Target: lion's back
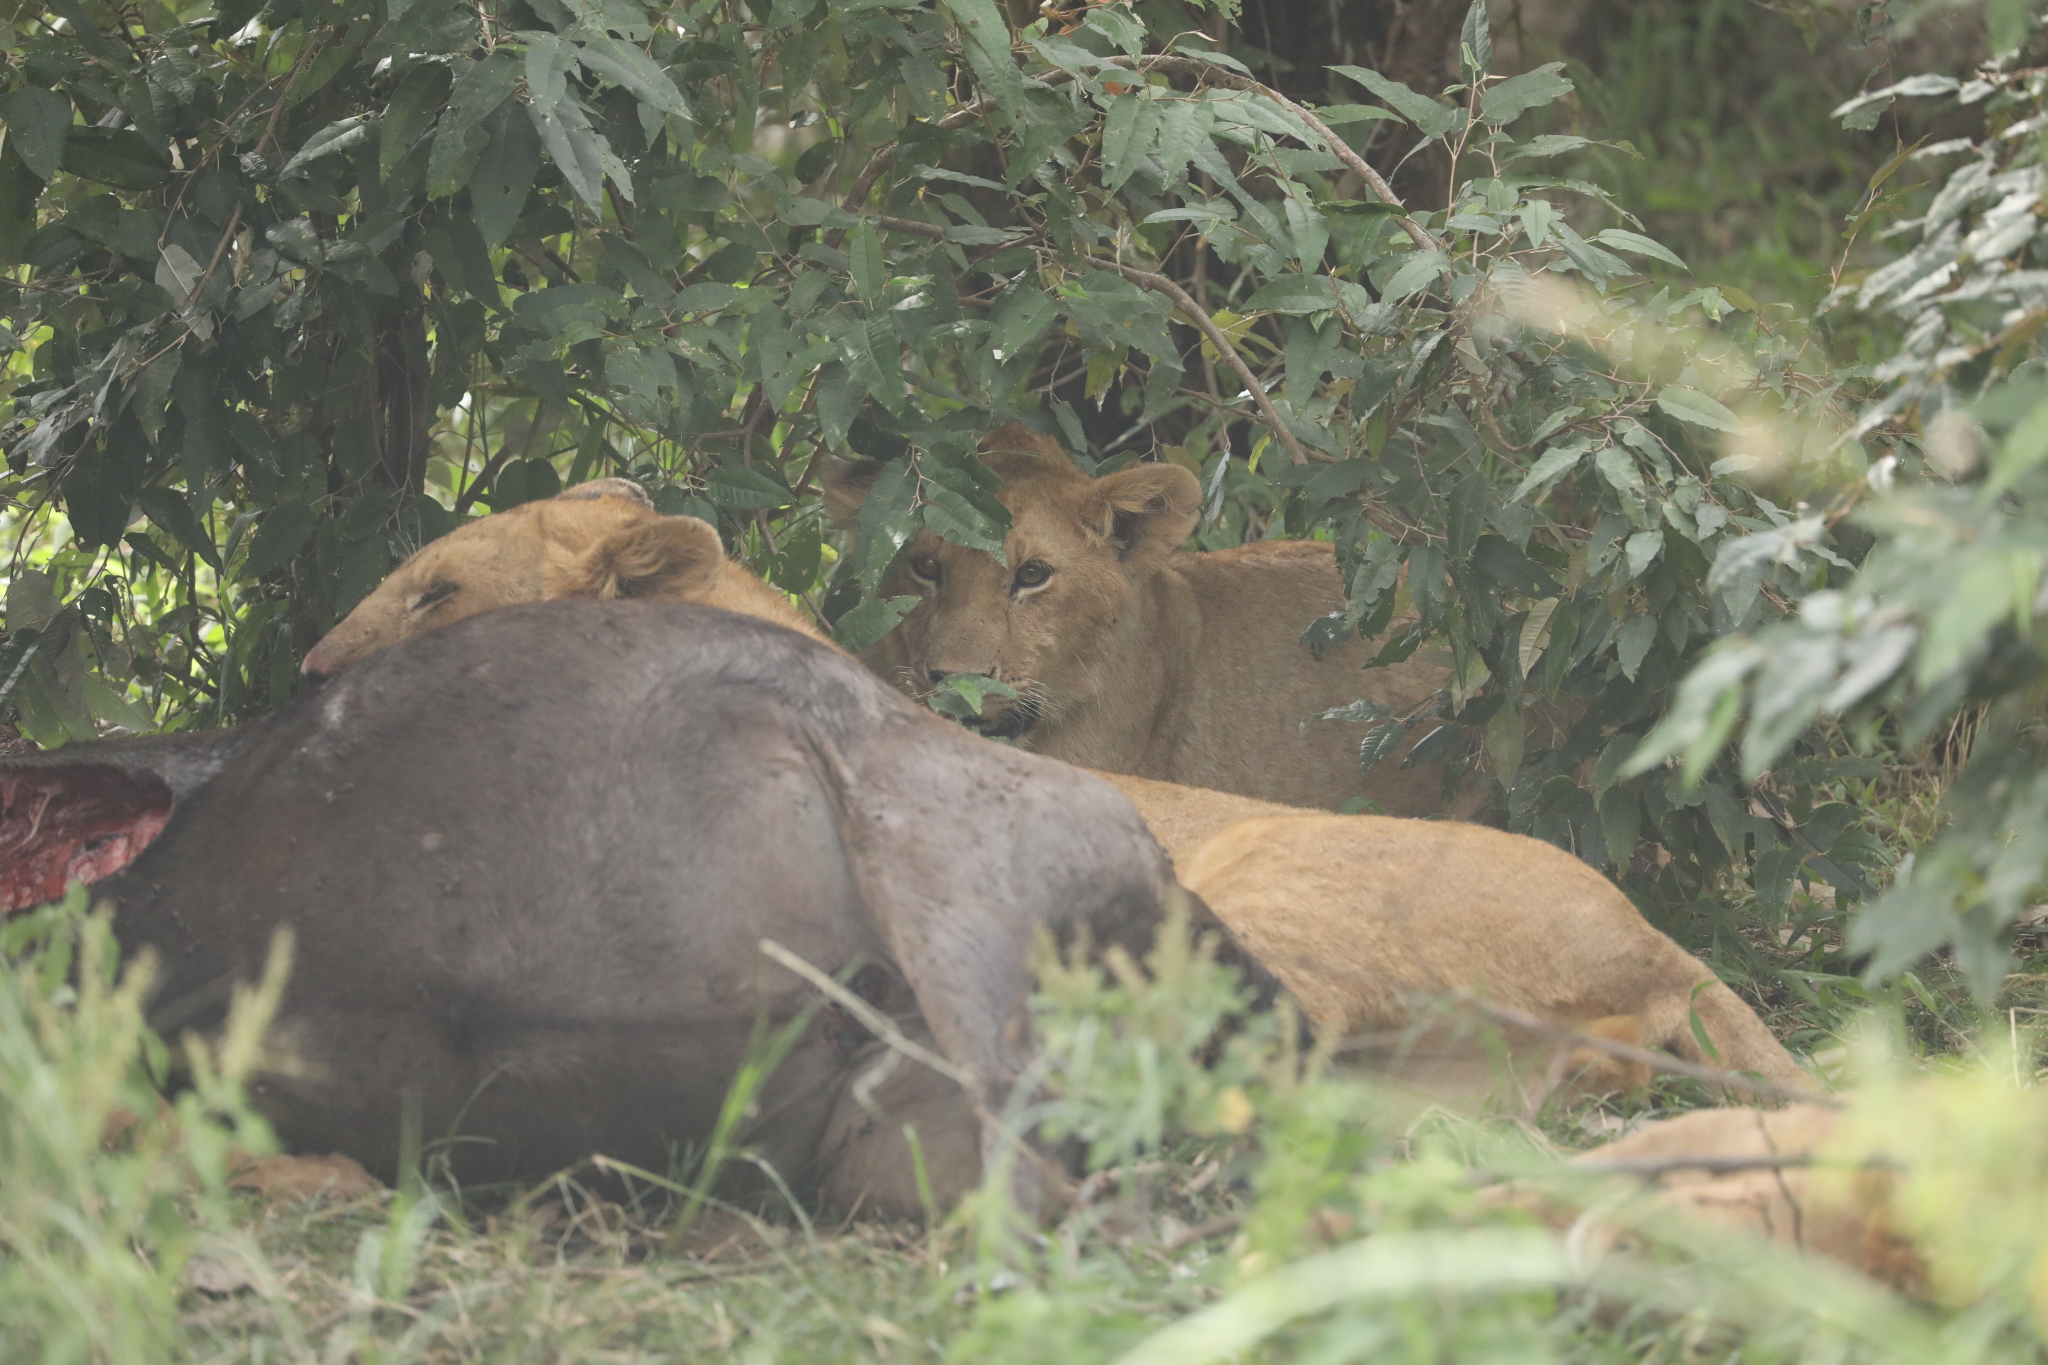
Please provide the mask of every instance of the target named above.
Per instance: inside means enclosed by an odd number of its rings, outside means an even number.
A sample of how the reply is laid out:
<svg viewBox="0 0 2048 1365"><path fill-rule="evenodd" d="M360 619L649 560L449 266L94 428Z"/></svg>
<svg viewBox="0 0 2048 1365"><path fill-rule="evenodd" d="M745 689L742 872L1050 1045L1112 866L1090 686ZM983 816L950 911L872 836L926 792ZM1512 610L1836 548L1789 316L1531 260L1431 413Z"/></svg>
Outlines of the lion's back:
<svg viewBox="0 0 2048 1365"><path fill-rule="evenodd" d="M1163 570L1186 583L1200 639L1173 652L1189 662L1189 672L1170 684L1181 690L1188 730L1180 747L1189 762L1170 779L1300 806L1334 806L1361 789L1355 758L1358 727L1317 719L1322 712L1363 700L1378 702L1398 717L1424 704L1443 687L1447 671L1436 661L1421 657L1367 669L1382 641L1352 639L1316 655L1300 638L1317 619L1346 608L1333 547L1325 542L1255 542L1228 550L1177 553ZM1372 797L1399 814L1427 814L1440 809L1439 775L1434 766L1403 771L1393 758L1365 784Z"/></svg>

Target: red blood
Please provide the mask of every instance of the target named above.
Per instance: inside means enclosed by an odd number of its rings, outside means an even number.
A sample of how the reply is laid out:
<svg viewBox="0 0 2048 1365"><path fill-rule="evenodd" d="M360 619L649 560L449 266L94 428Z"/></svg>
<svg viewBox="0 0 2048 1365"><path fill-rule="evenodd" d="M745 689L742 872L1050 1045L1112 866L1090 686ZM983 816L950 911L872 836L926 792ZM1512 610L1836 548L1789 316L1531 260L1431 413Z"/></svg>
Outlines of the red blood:
<svg viewBox="0 0 2048 1365"><path fill-rule="evenodd" d="M172 794L159 780L103 766L82 764L75 766L0 770L0 915L24 909L61 897L71 880L93 883L127 866L162 830L171 812Z"/></svg>

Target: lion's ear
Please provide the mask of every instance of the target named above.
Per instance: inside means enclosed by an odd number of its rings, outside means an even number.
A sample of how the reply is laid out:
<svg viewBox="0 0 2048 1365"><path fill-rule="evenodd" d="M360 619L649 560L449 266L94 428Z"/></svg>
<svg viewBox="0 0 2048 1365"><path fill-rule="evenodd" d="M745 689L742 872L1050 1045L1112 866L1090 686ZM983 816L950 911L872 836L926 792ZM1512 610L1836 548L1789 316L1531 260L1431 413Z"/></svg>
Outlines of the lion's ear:
<svg viewBox="0 0 2048 1365"><path fill-rule="evenodd" d="M590 549L548 573L548 597L646 598L670 601L697 601L716 588L725 567L725 554L716 529L699 519L683 516L664 516L637 522L603 536Z"/></svg>
<svg viewBox="0 0 2048 1365"><path fill-rule="evenodd" d="M1192 535L1199 518L1201 491L1199 481L1187 470L1172 464L1149 463L1136 465L1098 479L1090 492L1099 510L1099 528L1126 559L1140 553L1169 553Z"/></svg>
<svg viewBox="0 0 2048 1365"><path fill-rule="evenodd" d="M560 500L587 500L610 497L623 499L642 507L652 508L652 502L642 486L633 480L620 477L606 477L576 485L557 495Z"/></svg>
<svg viewBox="0 0 2048 1365"><path fill-rule="evenodd" d="M826 508L834 526L844 528L854 525L866 497L884 470L884 462L879 460L833 458L828 460L820 478Z"/></svg>

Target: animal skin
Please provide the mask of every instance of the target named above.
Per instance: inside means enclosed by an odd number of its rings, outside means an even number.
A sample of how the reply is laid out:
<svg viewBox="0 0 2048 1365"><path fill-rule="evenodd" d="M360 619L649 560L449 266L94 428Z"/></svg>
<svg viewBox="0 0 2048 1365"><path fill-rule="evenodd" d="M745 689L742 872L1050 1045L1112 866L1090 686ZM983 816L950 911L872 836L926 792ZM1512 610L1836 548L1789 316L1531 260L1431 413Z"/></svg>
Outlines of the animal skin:
<svg viewBox="0 0 2048 1365"><path fill-rule="evenodd" d="M1412 1022L1415 998L1462 990L1561 1025L1707 1062L1690 1028L1695 1009L1723 1064L1794 1088L1808 1083L1802 1071L1749 1008L1701 962L1648 924L1619 890L1579 859L1540 841L1466 824L1316 814L1236 795L1104 772L1139 811L1184 880L1292 992L1320 1033L1398 1029ZM641 595L678 601L714 591L721 606L781 621L793 614L786 597L725 556L711 527L614 501L606 508L610 526L580 521L547 551L576 574L558 576L553 591L588 596ZM1499 1058L1467 1029L1436 1027L1400 1038L1381 1060L1394 1072L1437 1094L1470 1097L1495 1091ZM1587 1052L1559 1055L1555 1043L1515 1033L1509 1060L1524 1098L1533 1103L1560 1074L1575 1074L1582 1089L1606 1090L1644 1083L1646 1071ZM337 629L347 649L320 644L306 664L345 665L391 643L424 579L408 561ZM480 608L485 596L468 592L465 560L504 563L499 529L530 544L514 513L478 519L434 561L434 574L464 587L440 610Z"/></svg>
<svg viewBox="0 0 2048 1365"><path fill-rule="evenodd" d="M397 1171L402 1110L412 1100L465 1184L547 1175L596 1152L662 1171L673 1152L705 1141L759 1018L776 1025L818 999L815 989L759 953L765 936L826 971L854 970L854 990L975 1077L983 1112L999 1111L1029 1053L1029 957L1038 926L1143 953L1173 885L1167 861L1114 789L1067 766L990 745L911 704L837 652L765 622L692 605L537 602L488 613L389 650L240 731L138 744L87 744L0 769L0 788L66 779L128 787L138 814L176 798L166 826L127 869L97 883L125 952L154 951L161 965L150 1021L170 1035L219 1023L234 983L258 976L275 928L295 930L297 958L273 1040L293 1061L263 1076L252 1092L289 1148L345 1153L388 1180ZM765 1086L749 1138L790 1184L891 1216L921 1212L899 1137L877 1131L851 1084L888 1051L835 1006L813 1021ZM906 1065L882 1082L873 1103L927 1115L926 1166L941 1201L973 1184L994 1141L948 1081ZM0 816L0 839L20 835L31 813L16 805ZM150 762L183 776L214 768L178 795ZM1021 1163L1020 1192L1036 1199L1036 1164Z"/></svg>
<svg viewBox="0 0 2048 1365"><path fill-rule="evenodd" d="M920 599L904 620L860 657L912 697L927 695L948 674L986 675L1021 689L1019 701L991 701L985 728L1033 751L1089 767L1327 810L1363 795L1395 815L1433 815L1443 808L1441 761L1406 769L1390 757L1361 778L1358 725L1318 719L1324 711L1368 699L1404 715L1430 700L1447 682L1447 670L1419 659L1366 669L1383 642L1354 639L1314 657L1299 638L1313 620L1346 607L1332 546L1313 542L1262 542L1213 553L1179 552L1198 522L1201 489L1193 474L1170 464L1138 464L1096 479L1083 474L1054 442L1012 424L990 435L980 459L1003 479L999 496L1012 515L1002 562L922 530L904 547L881 591ZM827 502L842 523L855 517L877 468L840 464L826 472ZM1483 801L1482 783L1470 782L1456 805L1465 814Z"/></svg>

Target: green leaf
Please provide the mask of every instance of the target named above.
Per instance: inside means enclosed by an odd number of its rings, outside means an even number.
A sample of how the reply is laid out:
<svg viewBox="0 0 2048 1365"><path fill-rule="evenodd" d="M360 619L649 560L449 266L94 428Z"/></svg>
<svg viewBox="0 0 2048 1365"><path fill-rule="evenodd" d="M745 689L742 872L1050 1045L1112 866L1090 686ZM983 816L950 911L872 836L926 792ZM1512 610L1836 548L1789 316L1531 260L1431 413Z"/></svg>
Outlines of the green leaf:
<svg viewBox="0 0 2048 1365"><path fill-rule="evenodd" d="M1493 58L1493 46L1487 0L1473 0L1461 27L1461 47L1465 53L1469 53L1472 66L1468 68L1482 75L1490 72Z"/></svg>
<svg viewBox="0 0 2048 1365"><path fill-rule="evenodd" d="M1406 733L1404 726L1390 722L1369 729L1360 743L1358 763L1361 774L1369 773L1377 764L1398 750Z"/></svg>
<svg viewBox="0 0 2048 1365"><path fill-rule="evenodd" d="M25 86L0 99L0 120L5 122L8 133L8 145L41 180L48 181L60 167L73 119L72 103L65 95L32 86Z"/></svg>
<svg viewBox="0 0 2048 1365"><path fill-rule="evenodd" d="M1626 543L1626 553L1630 580L1641 576L1664 549L1664 532L1660 529L1652 529L1633 534Z"/></svg>
<svg viewBox="0 0 2048 1365"><path fill-rule="evenodd" d="M1026 230L1015 228L1008 229L987 227L973 224L956 224L947 226L944 230L944 240L972 246L983 246L998 245L1018 240L1029 235Z"/></svg>
<svg viewBox="0 0 2048 1365"><path fill-rule="evenodd" d="M1588 240L1638 254L1647 255L1684 269L1689 269L1681 258L1656 241L1640 234L1617 228L1609 228L1596 233Z"/></svg>
<svg viewBox="0 0 2048 1365"><path fill-rule="evenodd" d="M725 183L716 177L685 172L655 182L644 191L643 201L648 207L679 212L694 213L716 212L729 206L732 201L731 193Z"/></svg>
<svg viewBox="0 0 2048 1365"><path fill-rule="evenodd" d="M1599 796L1597 808L1600 816L1603 839L1610 866L1625 870L1632 859L1640 830L1642 812L1640 803L1633 793L1619 786L1609 788Z"/></svg>
<svg viewBox="0 0 2048 1365"><path fill-rule="evenodd" d="M1538 159L1577 150L1590 144L1590 139L1574 135L1545 134L1533 138L1527 143L1514 148L1502 160L1503 166L1521 159Z"/></svg>
<svg viewBox="0 0 2048 1365"><path fill-rule="evenodd" d="M1619 494L1627 495L1641 492L1642 485L1640 473L1631 454L1623 446L1609 445L1601 448L1595 455L1595 464L1604 479Z"/></svg>
<svg viewBox="0 0 2048 1365"><path fill-rule="evenodd" d="M848 433L860 410L860 397L844 364L835 362L820 367L815 408L819 418L821 433L828 447L837 450L845 449L848 442Z"/></svg>
<svg viewBox="0 0 2048 1365"><path fill-rule="evenodd" d="M965 56L980 83L1010 120L1023 119L1026 99L1023 77L1012 54L1012 33L993 0L940 0L961 31Z"/></svg>
<svg viewBox="0 0 2048 1365"><path fill-rule="evenodd" d="M177 542L215 568L220 568L222 563L218 548L193 511L185 495L173 489L154 486L142 490L137 496L138 503L150 521L172 536Z"/></svg>
<svg viewBox="0 0 2048 1365"><path fill-rule="evenodd" d="M861 505L857 520L859 529L850 558L853 571L863 586L873 589L919 524L915 508L917 480L908 462L891 462L874 481Z"/></svg>
<svg viewBox="0 0 2048 1365"><path fill-rule="evenodd" d="M474 45L479 23L476 7L461 0L410 0L393 0L387 6L392 19L381 26L363 49L362 59L373 65L383 57L402 58L408 56L453 54L467 51Z"/></svg>
<svg viewBox="0 0 2048 1365"><path fill-rule="evenodd" d="M1436 249L1416 250L1387 282L1382 291L1382 301L1389 303L1396 303L1426 288L1447 268L1448 262L1444 252Z"/></svg>
<svg viewBox="0 0 2048 1365"><path fill-rule="evenodd" d="M283 566L312 535L317 525L316 515L305 503L288 499L265 511L238 576L245 581L257 580Z"/></svg>
<svg viewBox="0 0 2048 1365"><path fill-rule="evenodd" d="M527 47L523 64L529 104L544 111L553 109L568 93L567 76L577 65L575 48L551 33L529 31L526 35Z"/></svg>
<svg viewBox="0 0 2048 1365"><path fill-rule="evenodd" d="M723 466L709 474L706 483L707 494L718 506L740 510L768 510L789 505L794 498L790 492L758 470L741 466Z"/></svg>
<svg viewBox="0 0 2048 1365"><path fill-rule="evenodd" d="M865 325L849 318L838 326L834 337L849 373L860 386L892 413L901 413L904 404L903 381L900 371L899 350L894 332L883 320L875 319ZM888 364L883 364L877 343L886 349Z"/></svg>
<svg viewBox="0 0 2048 1365"><path fill-rule="evenodd" d="M922 494L925 500L921 513L924 524L942 539L990 554L999 563L1004 563L1003 540L1008 527L1007 509L993 496L976 487L970 471L927 461L924 468L927 478Z"/></svg>
<svg viewBox="0 0 2048 1365"><path fill-rule="evenodd" d="M841 647L851 653L857 653L881 639L917 605L920 599L912 594L882 598L868 598L840 617L833 625L834 638Z"/></svg>
<svg viewBox="0 0 2048 1365"><path fill-rule="evenodd" d="M63 168L84 179L126 190L143 191L159 187L169 179L171 168L167 154L138 131L74 126L64 142Z"/></svg>
<svg viewBox="0 0 2048 1365"><path fill-rule="evenodd" d="M448 68L438 63L422 63L406 73L394 91L381 121L379 133L379 178L389 181L406 155L430 126L435 112L447 102L451 79Z"/></svg>
<svg viewBox="0 0 2048 1365"><path fill-rule="evenodd" d="M1633 616L1622 624L1616 636L1617 656L1624 675L1630 680L1634 680L1658 633L1659 621L1654 615Z"/></svg>
<svg viewBox="0 0 2048 1365"><path fill-rule="evenodd" d="M473 66L456 82L435 132L427 170L427 191L431 198L447 197L468 182L479 148L472 148L467 141L472 131L512 93L523 65L511 52L500 50Z"/></svg>
<svg viewBox="0 0 2048 1365"><path fill-rule="evenodd" d="M1019 284L1004 292L991 316L991 348L998 361L1012 358L1041 336L1059 312L1056 302L1042 290L1030 284Z"/></svg>
<svg viewBox="0 0 2048 1365"><path fill-rule="evenodd" d="M1514 120L1530 109L1548 104L1574 89L1572 82L1558 74L1563 68L1563 62L1551 62L1485 89L1480 98L1480 117L1485 123L1498 127Z"/></svg>
<svg viewBox="0 0 2048 1365"><path fill-rule="evenodd" d="M1145 93L1148 86L1115 97L1105 120L1102 142L1102 184L1105 191L1113 192L1120 188L1138 168L1151 149L1161 126L1160 102Z"/></svg>
<svg viewBox="0 0 2048 1365"><path fill-rule="evenodd" d="M1987 0L1985 7L1986 26L1988 30L1990 51L1994 56L2017 51L2025 41L2028 35L2033 7L2031 0Z"/></svg>
<svg viewBox="0 0 2048 1365"><path fill-rule="evenodd" d="M1560 589L1555 580L1513 543L1499 536L1489 534L1478 538L1471 556L1474 567L1510 591L1533 597L1556 593Z"/></svg>
<svg viewBox="0 0 2048 1365"><path fill-rule="evenodd" d="M1348 65L1337 65L1328 68L1365 86L1418 128L1426 137L1439 138L1460 126L1463 119L1463 112L1418 93L1403 83L1392 80L1375 71Z"/></svg>
<svg viewBox="0 0 2048 1365"><path fill-rule="evenodd" d="M666 414L661 389L676 390L678 383L674 357L658 347L623 346L607 355L605 365L605 381L630 419L649 427L660 427Z"/></svg>
<svg viewBox="0 0 2048 1365"><path fill-rule="evenodd" d="M1312 274L1281 275L1257 289L1237 307L1242 313L1265 312L1299 315L1335 310L1339 303L1333 282L1325 276Z"/></svg>
<svg viewBox="0 0 2048 1365"><path fill-rule="evenodd" d="M585 67L606 77L627 90L643 103L667 115L686 120L692 118L687 101L667 73L643 52L600 31L585 29L580 33L575 55Z"/></svg>
<svg viewBox="0 0 2048 1365"><path fill-rule="evenodd" d="M1669 384L1659 394L1656 405L1669 415L1689 423L1724 432L1739 431L1738 419L1732 411L1713 398L1693 388Z"/></svg>
<svg viewBox="0 0 2048 1365"><path fill-rule="evenodd" d="M536 104L528 107L528 115L554 163L577 196L594 211L602 211L601 186L608 168L604 159L609 149L591 127L586 111L574 97L565 97L545 109Z"/></svg>
<svg viewBox="0 0 2048 1365"><path fill-rule="evenodd" d="M321 158L354 148L367 140L374 126L365 115L358 114L334 122L314 134L282 167L279 174L285 176Z"/></svg>
<svg viewBox="0 0 2048 1365"><path fill-rule="evenodd" d="M1566 445L1549 450L1535 463L1510 497L1510 501L1522 501L1540 492L1572 469L1590 448L1591 440L1581 439Z"/></svg>
<svg viewBox="0 0 2048 1365"><path fill-rule="evenodd" d="M2025 473L2048 458L2048 398L2036 403L2011 429L1992 460L1992 473L1986 484L1992 491L2001 492L2010 487Z"/></svg>
<svg viewBox="0 0 2048 1365"><path fill-rule="evenodd" d="M879 235L870 221L862 220L848 236L847 245L853 281L860 295L871 301L879 299L886 288L890 276Z"/></svg>
<svg viewBox="0 0 2048 1365"><path fill-rule="evenodd" d="M1160 118L1157 153L1166 181L1170 185L1181 180L1195 156L1199 144L1207 141L1213 124L1213 114L1199 102L1183 99L1161 98L1156 101Z"/></svg>
<svg viewBox="0 0 2048 1365"><path fill-rule="evenodd" d="M1954 575L1942 609L1934 618L1914 665L1914 680L1919 689L1929 689L1981 650L1990 631L2011 617L2016 595L2022 603L2032 598L2030 551L2012 555L1987 548L1957 567L1942 566Z"/></svg>
<svg viewBox="0 0 2048 1365"><path fill-rule="evenodd" d="M540 162L540 143L530 119L514 100L506 100L482 124L489 138L469 179L470 198L475 221L487 247L496 248L506 240L524 208Z"/></svg>

